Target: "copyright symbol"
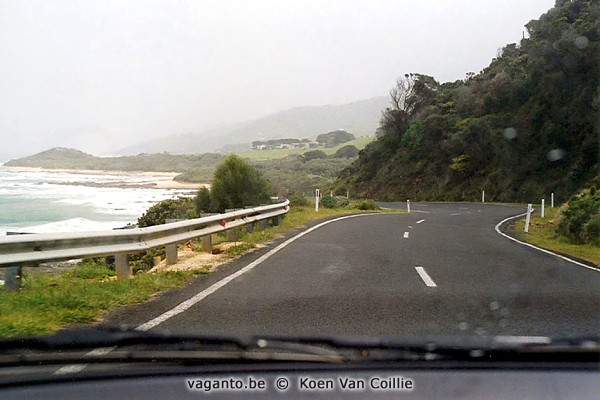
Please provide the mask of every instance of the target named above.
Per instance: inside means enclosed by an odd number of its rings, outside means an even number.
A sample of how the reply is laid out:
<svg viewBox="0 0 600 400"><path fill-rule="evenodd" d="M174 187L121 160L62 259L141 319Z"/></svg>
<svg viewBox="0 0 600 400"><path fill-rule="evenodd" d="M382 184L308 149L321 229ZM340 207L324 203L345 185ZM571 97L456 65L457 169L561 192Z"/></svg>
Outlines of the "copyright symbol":
<svg viewBox="0 0 600 400"><path fill-rule="evenodd" d="M277 389L281 391L283 391L287 390L289 386L289 382L287 378L281 377L282 378L278 378L275 383Z"/></svg>

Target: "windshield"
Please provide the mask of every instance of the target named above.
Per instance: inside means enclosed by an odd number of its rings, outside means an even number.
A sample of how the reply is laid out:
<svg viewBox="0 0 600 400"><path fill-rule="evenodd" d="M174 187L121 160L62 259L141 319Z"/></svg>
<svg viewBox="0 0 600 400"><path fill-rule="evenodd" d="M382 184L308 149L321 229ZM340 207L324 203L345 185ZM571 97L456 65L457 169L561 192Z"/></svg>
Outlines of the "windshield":
<svg viewBox="0 0 600 400"><path fill-rule="evenodd" d="M0 242L0 338L9 340L88 328L117 328L125 332L227 338L228 351L270 352L268 342L244 342L248 337L277 339L275 349L338 362L358 357L330 349L358 343L412 343L407 357L425 357L415 346L493 344L493 348L525 344L595 343L600 331L600 176L598 172L600 123L600 4L593 0L327 1L180 2L160 1L16 1L0 2ZM97 335L87 350L115 358L120 356L111 336ZM127 345L140 349L147 336L127 336ZM85 342L73 333L63 345ZM66 372L79 372L66 362Z"/></svg>

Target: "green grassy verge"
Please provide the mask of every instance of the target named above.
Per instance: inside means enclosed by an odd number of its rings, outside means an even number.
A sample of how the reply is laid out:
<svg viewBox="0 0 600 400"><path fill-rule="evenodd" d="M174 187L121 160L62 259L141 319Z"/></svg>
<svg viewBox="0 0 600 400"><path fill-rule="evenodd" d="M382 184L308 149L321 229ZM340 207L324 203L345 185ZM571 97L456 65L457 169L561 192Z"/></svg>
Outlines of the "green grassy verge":
<svg viewBox="0 0 600 400"><path fill-rule="evenodd" d="M104 261L87 260L75 267L55 275L49 275L39 272L33 272L25 274L21 292L9 292L0 288L0 336L4 337L51 333L67 325L87 323L97 320L105 312L119 306L147 301L154 294L164 290L183 286L197 275L207 271L181 272L169 272L157 274L140 274L130 280L114 280L114 271L109 268Z"/></svg>
<svg viewBox="0 0 600 400"><path fill-rule="evenodd" d="M356 139L331 148L319 147L315 149L284 149L262 150L249 150L241 152L234 152L238 155L243 158L254 160L271 160L284 158L292 154L302 154L308 151L316 150L320 150L329 155L333 154L340 148L349 145L353 145L360 150L364 148L369 143L375 139L374 137L368 137L360 137Z"/></svg>
<svg viewBox="0 0 600 400"><path fill-rule="evenodd" d="M0 286L0 337L15 337L39 334L48 334L70 325L90 323L98 320L107 312L120 306L148 301L154 295L162 291L184 286L200 274L209 273L210 265L199 271L164 272L156 273L139 273L131 280L114 280L115 272L102 260L87 260L73 268L54 275L49 275L36 271L25 273L22 290L18 292L9 292ZM317 213L310 207L292 207L280 225L248 233L240 231L241 244L227 249L226 254L232 258L239 256L261 244L269 242L291 229L300 227L312 221L332 216L350 214L363 211L352 209L331 209L323 208ZM215 238L216 243L221 242L223 238Z"/></svg>
<svg viewBox="0 0 600 400"><path fill-rule="evenodd" d="M556 234L558 208L546 208L545 213L545 219L541 218L538 205L531 219L528 233L524 233L525 219L520 219L509 226L509 232L518 239L534 244L546 249L588 261L596 265L600 265L600 247L587 244L585 245L579 245L570 243L567 238L560 236Z"/></svg>

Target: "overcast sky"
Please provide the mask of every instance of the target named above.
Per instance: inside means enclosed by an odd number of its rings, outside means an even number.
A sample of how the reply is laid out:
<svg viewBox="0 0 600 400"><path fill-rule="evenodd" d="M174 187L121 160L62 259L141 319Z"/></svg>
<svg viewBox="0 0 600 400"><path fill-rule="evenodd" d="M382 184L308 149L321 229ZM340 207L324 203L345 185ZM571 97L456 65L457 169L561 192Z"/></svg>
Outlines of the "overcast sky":
<svg viewBox="0 0 600 400"><path fill-rule="evenodd" d="M464 78L466 71L480 72L503 45L521 40L527 22L540 16L553 6L555 0L415 0L215 1L89 0L69 1L47 0L0 0L0 161L57 146L75 147L98 155L149 139L179 133L198 132L214 126L247 120L297 106L340 104L387 94L397 77L408 72L426 73L443 82Z"/></svg>

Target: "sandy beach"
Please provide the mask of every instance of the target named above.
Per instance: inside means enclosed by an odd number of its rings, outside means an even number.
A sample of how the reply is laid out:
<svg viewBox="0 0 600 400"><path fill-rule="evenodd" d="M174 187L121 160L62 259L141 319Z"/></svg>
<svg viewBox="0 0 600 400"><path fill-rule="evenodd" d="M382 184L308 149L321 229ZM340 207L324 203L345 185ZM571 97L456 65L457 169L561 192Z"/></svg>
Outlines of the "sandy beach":
<svg viewBox="0 0 600 400"><path fill-rule="evenodd" d="M196 190L202 187L209 187L210 185L206 184L174 181L174 178L180 173L174 172L127 171L103 170L67 169L49 169L33 167L22 167L0 166L0 171L15 173L26 172L65 173L73 174L96 175L127 176L140 178L148 177L147 180L141 179L137 182L120 182L116 181L112 182L100 182L96 183L80 182L70 182L65 184L90 186L99 187L112 187L129 188L140 187L162 189L192 189Z"/></svg>

